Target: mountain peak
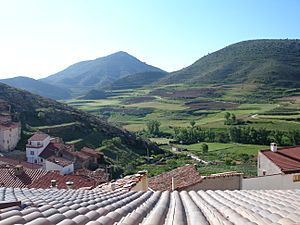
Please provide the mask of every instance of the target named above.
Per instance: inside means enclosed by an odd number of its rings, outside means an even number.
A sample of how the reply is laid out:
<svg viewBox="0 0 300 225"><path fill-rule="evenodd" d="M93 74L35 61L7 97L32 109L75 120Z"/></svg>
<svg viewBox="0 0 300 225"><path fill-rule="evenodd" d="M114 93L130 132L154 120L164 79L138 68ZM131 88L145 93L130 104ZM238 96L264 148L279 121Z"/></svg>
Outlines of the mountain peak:
<svg viewBox="0 0 300 225"><path fill-rule="evenodd" d="M150 72L164 72L164 71L156 67L147 64L139 60L126 52L122 51L118 51L110 55L99 58L92 60L81 62L74 64L62 71L42 79L42 81L56 85L63 88L68 89L76 93L74 95L81 95L86 93L87 91L108 85L114 81L120 78L130 75L139 73Z"/></svg>

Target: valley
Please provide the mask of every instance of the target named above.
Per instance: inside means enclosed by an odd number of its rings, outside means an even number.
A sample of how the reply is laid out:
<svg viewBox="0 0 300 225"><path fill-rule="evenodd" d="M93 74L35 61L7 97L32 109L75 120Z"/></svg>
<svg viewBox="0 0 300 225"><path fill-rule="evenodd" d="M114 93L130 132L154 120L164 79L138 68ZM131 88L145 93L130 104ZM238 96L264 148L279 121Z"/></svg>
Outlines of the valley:
<svg viewBox="0 0 300 225"><path fill-rule="evenodd" d="M170 85L150 86L142 88L112 91L114 96L99 100L70 100L65 103L93 114L119 127L130 131L145 138L149 138L163 149L170 151L172 146L188 149L185 151L175 153L179 159L171 159L161 163L138 165L137 169L147 168L152 176L192 161L187 155L193 153L201 158L213 162L208 165L199 164L198 168L201 174L208 174L229 171L243 172L248 176L256 176L256 156L258 151L262 149L268 149L268 143L274 141L283 145L293 145L300 140L295 140L288 135L293 131L299 131L300 119L299 103L295 99L299 95L300 89L276 88L262 91L263 86L254 84L198 85ZM258 144L256 139L250 144L248 139L242 143L233 142L229 137L222 140L220 134L230 134L229 130L233 128L263 130L270 132L264 144ZM199 128L204 132L213 132L215 137L210 140L207 136L193 144L182 144L174 139L176 129L191 129L192 127ZM147 130L148 121L159 121L159 134L149 134ZM238 122L234 124L225 124L225 113L234 114ZM202 152L202 143L208 143L208 153ZM282 136L275 137L278 133Z"/></svg>

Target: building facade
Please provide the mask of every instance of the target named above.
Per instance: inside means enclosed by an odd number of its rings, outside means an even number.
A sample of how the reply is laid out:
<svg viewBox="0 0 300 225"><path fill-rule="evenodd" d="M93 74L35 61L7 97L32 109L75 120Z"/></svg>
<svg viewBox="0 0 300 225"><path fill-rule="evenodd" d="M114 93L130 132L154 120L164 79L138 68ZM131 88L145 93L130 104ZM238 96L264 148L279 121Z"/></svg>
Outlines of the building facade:
<svg viewBox="0 0 300 225"><path fill-rule="evenodd" d="M43 152L50 142L50 136L46 134L41 132L36 132L32 137L28 139L28 142L26 146L26 153L27 161L30 163L38 164L43 165L44 161L43 158L40 157L40 154Z"/></svg>

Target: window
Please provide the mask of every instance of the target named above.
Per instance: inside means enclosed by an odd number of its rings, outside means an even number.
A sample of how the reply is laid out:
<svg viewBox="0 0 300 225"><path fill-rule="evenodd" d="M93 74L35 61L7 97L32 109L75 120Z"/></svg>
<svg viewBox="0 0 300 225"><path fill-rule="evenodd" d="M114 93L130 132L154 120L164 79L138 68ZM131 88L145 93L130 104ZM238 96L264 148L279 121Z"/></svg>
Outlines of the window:
<svg viewBox="0 0 300 225"><path fill-rule="evenodd" d="M34 151L30 151L30 155L34 155Z"/></svg>
<svg viewBox="0 0 300 225"><path fill-rule="evenodd" d="M43 159L42 159L39 161L43 162Z"/></svg>

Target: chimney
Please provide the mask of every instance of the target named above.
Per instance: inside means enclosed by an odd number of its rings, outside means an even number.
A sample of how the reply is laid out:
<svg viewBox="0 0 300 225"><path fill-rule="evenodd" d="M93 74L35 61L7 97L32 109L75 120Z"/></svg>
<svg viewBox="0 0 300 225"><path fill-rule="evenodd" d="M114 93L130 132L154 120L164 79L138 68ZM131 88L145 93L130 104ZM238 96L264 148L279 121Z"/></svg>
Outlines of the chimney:
<svg viewBox="0 0 300 225"><path fill-rule="evenodd" d="M139 191L147 191L149 187L148 180L148 171L145 170L141 171L140 171L137 173L141 175L141 178L139 182L141 188L140 188L141 190Z"/></svg>
<svg viewBox="0 0 300 225"><path fill-rule="evenodd" d="M57 186L57 181L55 180L51 180L51 186L49 187L54 188L58 187Z"/></svg>
<svg viewBox="0 0 300 225"><path fill-rule="evenodd" d="M270 150L273 152L277 152L277 144L275 143L271 143L270 146Z"/></svg>
<svg viewBox="0 0 300 225"><path fill-rule="evenodd" d="M67 181L66 183L67 189L72 189L74 182L72 181Z"/></svg>
<svg viewBox="0 0 300 225"><path fill-rule="evenodd" d="M172 186L172 191L176 190L175 189L175 178L173 177L171 178Z"/></svg>
<svg viewBox="0 0 300 225"><path fill-rule="evenodd" d="M15 171L14 171L16 176L19 176L23 174L24 172L23 166L21 165L16 165L15 167Z"/></svg>

